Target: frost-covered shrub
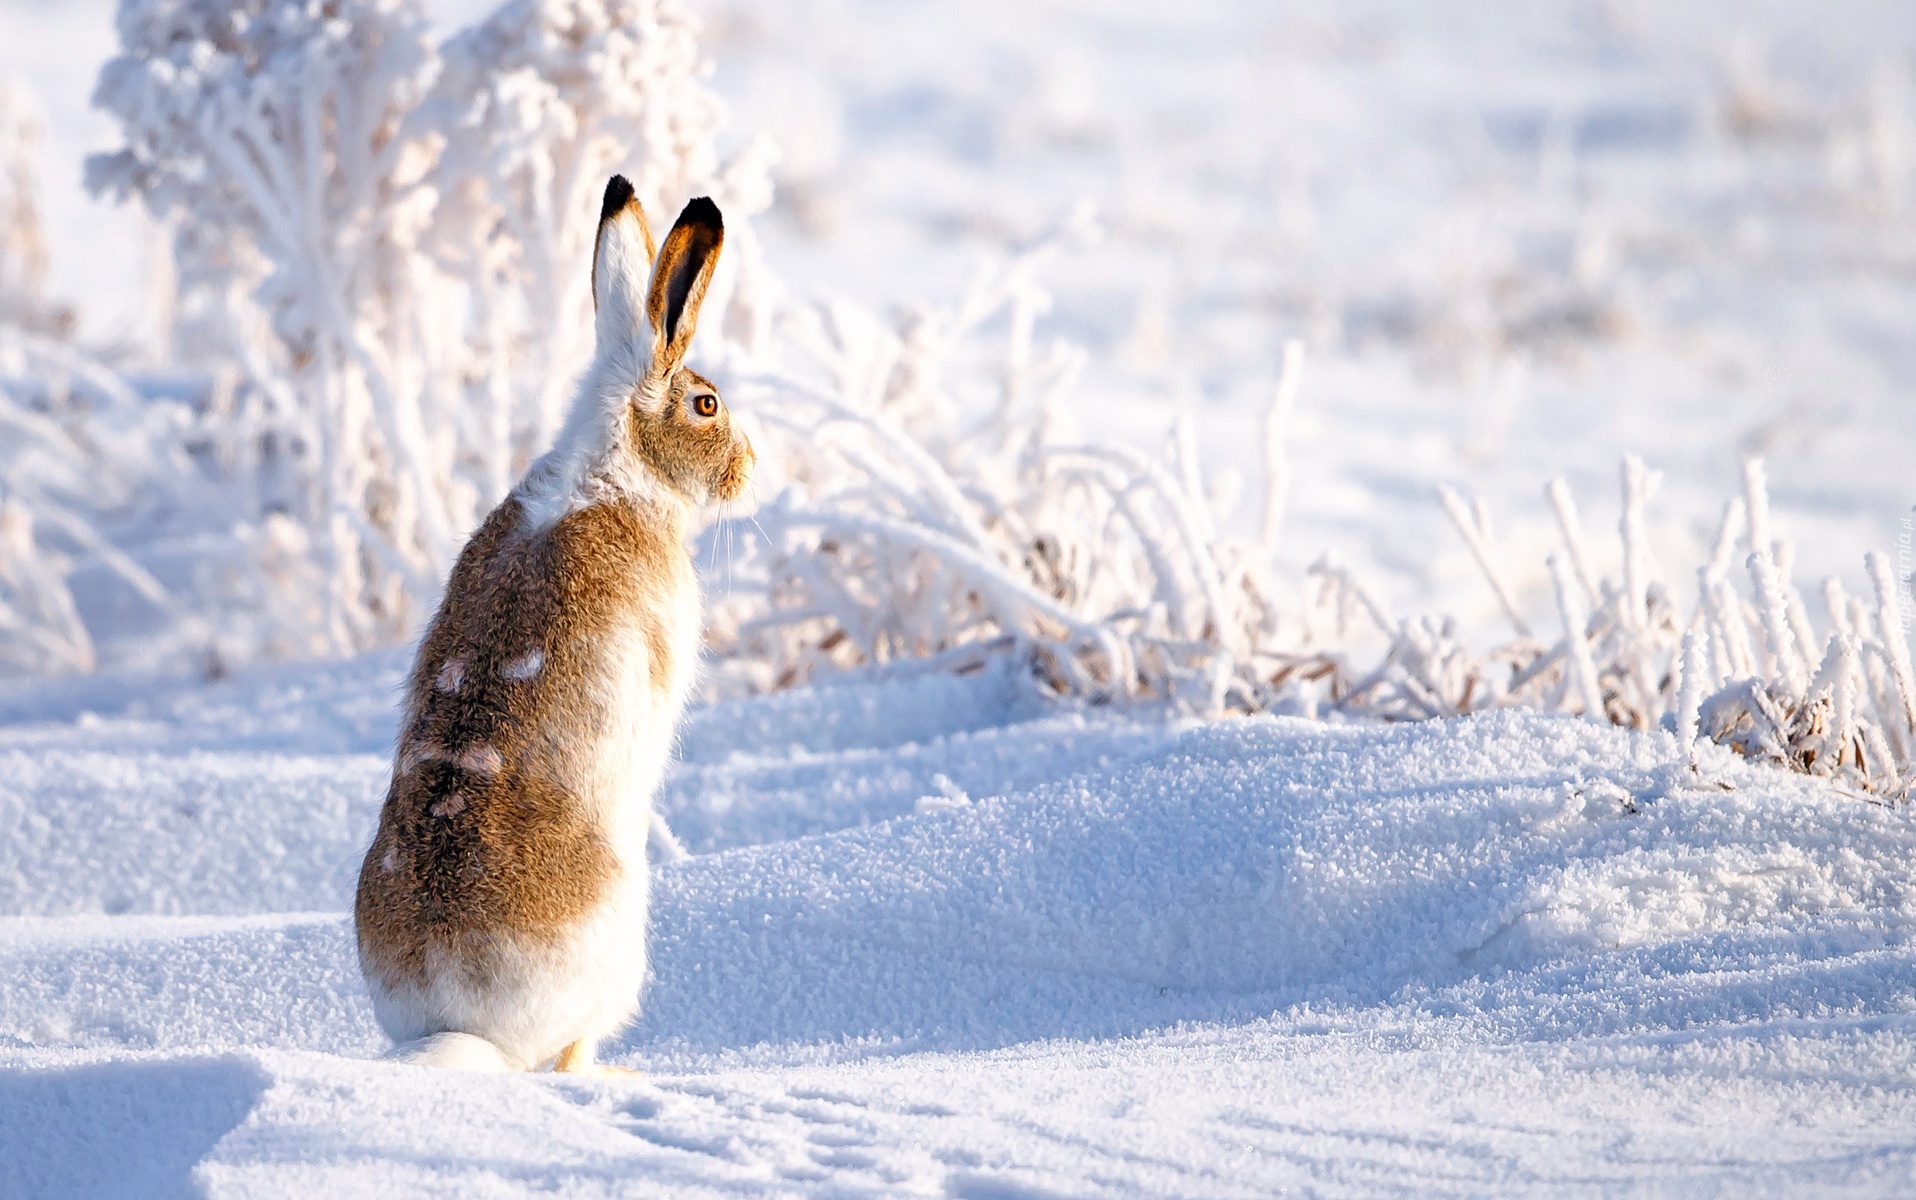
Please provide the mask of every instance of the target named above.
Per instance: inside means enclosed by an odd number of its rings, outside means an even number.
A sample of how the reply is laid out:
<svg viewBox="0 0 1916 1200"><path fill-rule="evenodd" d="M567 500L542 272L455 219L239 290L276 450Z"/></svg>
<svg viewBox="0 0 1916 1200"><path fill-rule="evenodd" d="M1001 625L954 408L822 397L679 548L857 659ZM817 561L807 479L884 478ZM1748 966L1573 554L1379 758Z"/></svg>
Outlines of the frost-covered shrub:
<svg viewBox="0 0 1916 1200"><path fill-rule="evenodd" d="M779 689L841 671L969 671L994 654L1015 656L1048 693L1097 702L1148 702L1199 715L1269 711L1406 721L1444 717L1504 706L1545 707L1640 729L1661 724L1879 795L1904 796L1916 778L1916 697L1893 581L1877 559L1873 606L1825 585L1833 627L1820 641L1789 575L1790 544L1773 538L1760 462L1751 465L1744 497L1733 503L1687 609L1648 556L1647 508L1659 478L1634 457L1622 464L1621 577L1597 576L1572 496L1560 481L1547 490L1565 545L1549 563L1564 635L1543 640L1520 611L1482 510L1447 488L1440 497L1512 625L1512 639L1485 651L1465 642L1448 616L1391 617L1350 572L1323 559L1295 602L1269 571L1287 500L1284 433L1298 384L1302 352L1293 345L1267 420L1264 527L1255 541L1217 532L1235 496L1205 488L1188 429L1180 422L1162 459L1067 436L1056 414L1081 361L1068 346L1035 351L1034 318L1047 304L1034 272L1059 239L1051 239L977 281L953 309L912 309L893 329L839 302L786 322L787 347L806 350L814 371L756 376L735 391L758 404L789 478L751 518L708 529L700 553L724 578L710 631L717 691ZM959 424L953 397L976 378L980 327L1002 316L1010 328L981 421ZM1739 549L1746 555L1747 595L1734 584Z"/></svg>
<svg viewBox="0 0 1916 1200"><path fill-rule="evenodd" d="M49 264L47 241L41 217L37 163L45 128L40 102L23 81L0 76L0 322L40 333L66 337L71 331L75 319L71 310L48 303L44 291Z"/></svg>
<svg viewBox="0 0 1916 1200"><path fill-rule="evenodd" d="M232 316L229 352L279 420L285 443L301 450L301 490L290 499L295 514L317 532L328 566L327 629L339 649L401 635L470 513L472 499L450 468L454 448L434 421L419 319L437 300L416 261L417 238L430 217L432 194L417 185L431 157L402 127L430 83L432 67L423 14L402 0L318 4L128 1L118 13L122 53L103 69L94 100L123 124L126 148L88 160L88 185L97 192L140 197L154 215L176 227L182 287L218 293L188 301L221 309L251 302L273 336L265 339L244 310ZM236 275L251 294L231 295Z"/></svg>
<svg viewBox="0 0 1916 1200"><path fill-rule="evenodd" d="M90 671L96 663L92 640L78 614L67 581L68 558L55 550L36 543L31 512L18 502L0 499L0 664L25 674L58 674Z"/></svg>
<svg viewBox="0 0 1916 1200"><path fill-rule="evenodd" d="M407 637L432 601L462 537L548 439L581 360L590 318L586 271L598 189L613 168L643 181L659 209L695 187L731 201L736 219L765 202L762 157L719 170L710 144L720 120L685 12L671 0L553 0L513 3L445 47L443 59L414 0L330 0L318 3L123 0L118 23L123 52L103 69L95 101L122 121L127 147L89 160L91 188L138 199L171 228L181 294L176 349L187 361L233 376L221 390L235 401L227 428L205 430L225 482L271 501L241 511L241 542L267 554L230 580L229 597L240 606L298 553L311 557L319 592L294 608L334 651Z"/></svg>
<svg viewBox="0 0 1916 1200"><path fill-rule="evenodd" d="M1130 695L1141 672L1161 691L1209 685L1191 675L1189 655L1173 648L1209 626L1232 638L1242 626L1207 543L1190 540L1188 504L1178 483L1121 450L1055 444L1055 402L1083 365L1077 351L1059 345L1042 357L1033 353L1032 325L1047 301L1034 276L1038 265L1074 230L1065 228L997 271L984 271L954 309L910 309L894 331L842 301L790 312L780 328L786 373L743 378L733 389L770 428L767 461L782 464L787 478L747 526L720 525L708 532L708 558L726 557L727 591L712 626L720 689L781 687L809 680L822 670L910 661L962 670L988 653L1010 650L1029 660L1056 691L1085 695ZM945 382L954 348L1001 315L1011 326L1010 349L980 424L960 428ZM1193 589L1217 604L1215 612L1177 602Z"/></svg>
<svg viewBox="0 0 1916 1200"><path fill-rule="evenodd" d="M1709 561L1695 572L1695 601L1684 611L1658 575L1648 553L1646 510L1659 478L1632 456L1622 463L1621 577L1596 576L1573 499L1561 480L1546 490L1563 536L1563 551L1549 560L1562 634L1554 643L1539 642L1515 607L1482 519L1451 492L1442 498L1513 626L1514 640L1483 654L1460 643L1450 622L1392 621L1344 573L1320 565L1318 573L1357 605L1391 642L1382 661L1356 681L1333 672L1330 701L1338 710L1387 719L1419 719L1515 705L1582 713L1590 719L1642 729L1668 723L1689 743L1707 737L1752 758L1835 779L1862 791L1903 799L1916 783L1916 697L1897 584L1880 554L1866 558L1874 593L1871 602L1852 598L1834 578L1823 584L1830 629L1819 636L1788 570L1794 547L1770 527L1766 476L1760 459L1746 463L1744 495L1727 504Z"/></svg>
<svg viewBox="0 0 1916 1200"><path fill-rule="evenodd" d="M71 488L83 463L86 441L73 438L59 411L69 392L46 377L47 359L68 357L68 348L41 335L65 331L70 315L49 311L42 296L49 261L39 205L37 163L43 124L37 99L18 81L0 77L0 670L33 674L91 670L96 660L94 642L77 612L68 583L69 557L36 536L35 504L59 504L58 493ZM55 520L73 515L62 509Z"/></svg>
<svg viewBox="0 0 1916 1200"><path fill-rule="evenodd" d="M786 476L752 517L708 529L700 554L722 576L709 635L716 659L712 687L721 692L787 687L837 670L969 670L994 653L1014 655L1054 694L1104 701L1148 701L1196 713L1262 710L1288 702L1291 677L1318 679L1328 667L1308 651L1309 632L1270 570L1287 487L1282 435L1303 363L1294 344L1270 413L1263 534L1247 542L1219 535L1218 519L1237 497L1203 485L1189 425L1177 425L1168 461L1068 434L1061 402L1084 363L1075 346L1038 343L1035 321L1050 303L1037 278L1045 259L1087 231L1088 217L1076 215L1003 265L981 271L955 306L909 308L892 327L840 301L789 312L780 328L783 371L742 378L733 388L769 428L765 462L782 464ZM1009 335L996 359L979 347L983 329L1002 320Z"/></svg>
<svg viewBox="0 0 1916 1200"><path fill-rule="evenodd" d="M210 504L211 492L180 450L186 415L177 407L136 394L117 373L66 343L14 326L0 326L0 542L0 667L23 674L53 674L90 670L97 663L94 640L80 619L67 578L74 557L87 556L170 619L178 636L192 642L203 634L203 623L117 543L126 530L152 528L178 507Z"/></svg>

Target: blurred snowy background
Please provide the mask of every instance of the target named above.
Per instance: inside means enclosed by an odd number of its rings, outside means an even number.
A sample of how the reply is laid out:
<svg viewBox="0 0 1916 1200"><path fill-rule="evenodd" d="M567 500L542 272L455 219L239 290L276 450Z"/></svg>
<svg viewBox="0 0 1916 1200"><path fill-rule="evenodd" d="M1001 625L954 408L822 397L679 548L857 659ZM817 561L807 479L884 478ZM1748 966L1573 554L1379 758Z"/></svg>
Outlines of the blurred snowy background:
<svg viewBox="0 0 1916 1200"><path fill-rule="evenodd" d="M1090 349L1080 412L1100 429L1155 443L1178 408L1194 410L1207 458L1254 474L1261 417L1285 337L1304 337L1313 360L1298 411L1292 566L1328 544L1391 569L1402 597L1467 568L1428 496L1445 479L1482 491L1518 539L1550 536L1537 489L1555 473L1605 498L1620 451L1638 451L1670 476L1663 502L1699 531L1733 487L1740 456L1763 453L1811 574L1852 569L1863 548L1888 548L1916 496L1907 465L1916 446L1916 289L1916 9L1893 3L1232 4L988 4L966 7L818 2L711 9L708 41L738 130L763 130L787 150L766 235L773 257L795 282L843 289L874 305L955 288L970 258L1030 233L1080 197L1095 203L1108 233L1097 251L1068 257L1047 274L1058 302L1047 323Z"/></svg>
<svg viewBox="0 0 1916 1200"><path fill-rule="evenodd" d="M979 265L1003 261L1088 209L1102 238L1071 237L1043 262L1032 310L1041 361L1056 341L1079 347L1049 417L1090 437L1162 455L1179 414L1187 416L1222 533L1255 535L1264 506L1264 424L1288 339L1301 339L1309 357L1289 432L1291 483L1276 573L1289 581L1330 550L1396 612L1450 612L1471 632L1497 623L1498 605L1434 496L1444 482L1485 503L1518 607L1544 625L1554 616L1544 557L1559 538L1542 486L1567 478L1594 530L1615 527L1618 457L1632 451L1665 473L1650 532L1655 558L1684 589L1750 454L1767 457L1778 528L1793 540L1797 577L1839 576L1864 593L1863 553L1907 551L1916 425L1916 11L1897 3L1491 3L1440 12L1418 4L891 3L819 0L767 5L708 0L691 6L709 76L714 163L769 166L769 206L753 220L770 305L814 303L842 392L860 341L895 335L930 305L956 306ZM45 125L33 162L47 236L40 310L86 356L122 371L141 392L209 405L205 361L181 361L177 264L142 206L88 196L82 159L124 145L123 125L87 103L115 43L109 3L11 0L0 6L0 68ZM174 521L163 538L114 537L115 548L169 592L222 591L223 660L346 649L403 636L420 615L410 604L344 638L311 635L322 616L238 635L241 614L306 595L295 572L271 586L257 563L297 559L308 543L265 528L256 491L214 520ZM72 597L101 664L175 666L205 657L152 634L160 618L134 578L40 517L39 539L73 559ZM997 398L976 382L1017 318L1006 306L945 363L960 436ZM239 521L256 541L247 568L209 586L198 545ZM486 5L428 3L431 42L487 15ZM516 469L504 461L477 472L471 501L445 507L453 527ZM577 349L558 346L547 363L561 393ZM413 570L428 579L447 551L427 544ZM1599 539L1593 571L1616 570L1621 553Z"/></svg>

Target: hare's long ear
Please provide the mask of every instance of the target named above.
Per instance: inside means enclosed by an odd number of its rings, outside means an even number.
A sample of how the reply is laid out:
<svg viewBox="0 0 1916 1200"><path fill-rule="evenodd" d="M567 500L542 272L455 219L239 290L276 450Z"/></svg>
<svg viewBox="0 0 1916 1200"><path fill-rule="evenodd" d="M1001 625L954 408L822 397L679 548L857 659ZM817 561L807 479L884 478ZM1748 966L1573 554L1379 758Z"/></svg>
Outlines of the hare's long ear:
<svg viewBox="0 0 1916 1200"><path fill-rule="evenodd" d="M591 280L595 311L595 336L601 353L634 343L639 335L644 294L656 250L650 228L630 182L623 175L614 175L606 185L595 243Z"/></svg>
<svg viewBox="0 0 1916 1200"><path fill-rule="evenodd" d="M656 256L646 308L654 330L653 370L664 372L675 371L685 361L696 325L699 310L717 263L725 232L720 211L709 198L701 197L687 203Z"/></svg>

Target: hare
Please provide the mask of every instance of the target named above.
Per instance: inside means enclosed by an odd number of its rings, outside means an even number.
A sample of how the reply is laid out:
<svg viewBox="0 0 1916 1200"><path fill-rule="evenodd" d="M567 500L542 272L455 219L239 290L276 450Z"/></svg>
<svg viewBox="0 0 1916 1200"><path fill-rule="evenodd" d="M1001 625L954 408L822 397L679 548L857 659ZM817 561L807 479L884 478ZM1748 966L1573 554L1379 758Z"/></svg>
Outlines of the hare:
<svg viewBox="0 0 1916 1200"><path fill-rule="evenodd" d="M596 349L561 435L465 545L416 657L389 791L358 881L355 914L359 956L377 1017L402 1061L476 1069L595 1071L594 1046L632 1018L646 970L647 840L652 805L693 675L701 625L700 589L684 536L694 505L737 498L756 460L712 383L683 365L724 238L720 210L707 198L691 200L658 250L628 180L613 176L605 190L592 264Z"/></svg>

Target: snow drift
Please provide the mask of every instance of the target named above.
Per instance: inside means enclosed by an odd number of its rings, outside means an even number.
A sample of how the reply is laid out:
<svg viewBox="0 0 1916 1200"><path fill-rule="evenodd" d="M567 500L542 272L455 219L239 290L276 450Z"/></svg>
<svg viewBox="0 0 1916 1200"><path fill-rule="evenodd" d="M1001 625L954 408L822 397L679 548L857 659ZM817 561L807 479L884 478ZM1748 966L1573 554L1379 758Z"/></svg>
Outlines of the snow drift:
<svg viewBox="0 0 1916 1200"><path fill-rule="evenodd" d="M383 1048L360 983L344 905L383 780L382 725L351 722L389 697L400 663L375 657L352 669L280 670L130 706L110 679L67 697L68 714L0 726L11 880L0 935L0 1075L9 1185L69 1187L172 1177L207 1189L306 1186L345 1196L392 1186L589 1189L592 1178L806 1191L892 1171L891 1189L967 1192L968 1181L1071 1181L1085 1160L1034 1148L973 1084L1015 1088L1023 1112L1091 1081L1104 1056L1136 1056L1213 1123L1153 1117L1158 1166L1113 1167L1105 1186L1232 1194L1202 1146L1233 1103L1268 1113L1251 1073L1201 1063L1256 1061L1331 1098L1378 1070L1405 1077L1403 1098L1372 1096L1340 1118L1418 1129L1413 1176L1424 1184L1465 1145L1406 1106L1443 1072L1489 1072L1476 1096L1489 1120L1583 1096L1549 1144L1578 1145L1598 1111L1661 1112L1634 1071L1715 1072L1778 1036L1850 1039L1800 1049L1836 1080L1821 1100L1792 1090L1736 1127L1791 1163L1757 1179L1877 1178L1863 1166L1816 1165L1806 1142L1768 1139L1771 1123L1853 1116L1846 1135L1888 1152L1902 1091L1868 1092L1861 1064L1906 1062L1916 956L1906 865L1916 845L1907 815L1710 750L1694 774L1676 740L1543 713L1503 712L1403 726L1334 725L1277 717L1169 726L1086 712L1021 714L1005 680L984 676L797 691L696 712L665 808L706 854L658 868L653 979L639 1023L608 1053L659 1074L637 1088L526 1079L466 1081L365 1061ZM885 1107L879 1147L827 1162L813 1092ZM1574 1162L1640 1183L1663 1169L1587 1149ZM450 1142L398 1113L449 1104L462 1114ZM286 723L299 712L334 737L330 753L301 749ZM1692 1040L1706 1061L1686 1067L1659 1048Z"/></svg>
<svg viewBox="0 0 1916 1200"><path fill-rule="evenodd" d="M1735 932L1781 939L1859 926L1901 940L1912 912L1903 869L1916 840L1903 815L1713 754L1698 776L1668 734L1634 735L1560 716L1509 712L1405 727L1335 726L1275 717L1171 729L1074 714L970 732L961 728L992 696L988 680L963 697L918 687L825 690L704 710L692 729L765 737L772 704L817 729L836 711L872 703L960 728L924 741L716 754L678 767L663 805L698 846L732 846L658 869L655 982L626 1052L658 1045L700 1050L883 1037L965 1046L1056 1035L1130 1032L1169 1019L1257 1011L1307 1000L1379 1003L1407 987L1435 988L1643 947L1709 946ZM0 749L9 763L7 912L77 917L15 923L5 942L11 984L0 1029L28 1045L60 1044L207 1047L265 1044L359 1053L372 1046L344 917L275 918L285 911L343 909L386 776L382 759L185 746L166 753ZM202 914L181 924L132 915Z"/></svg>

